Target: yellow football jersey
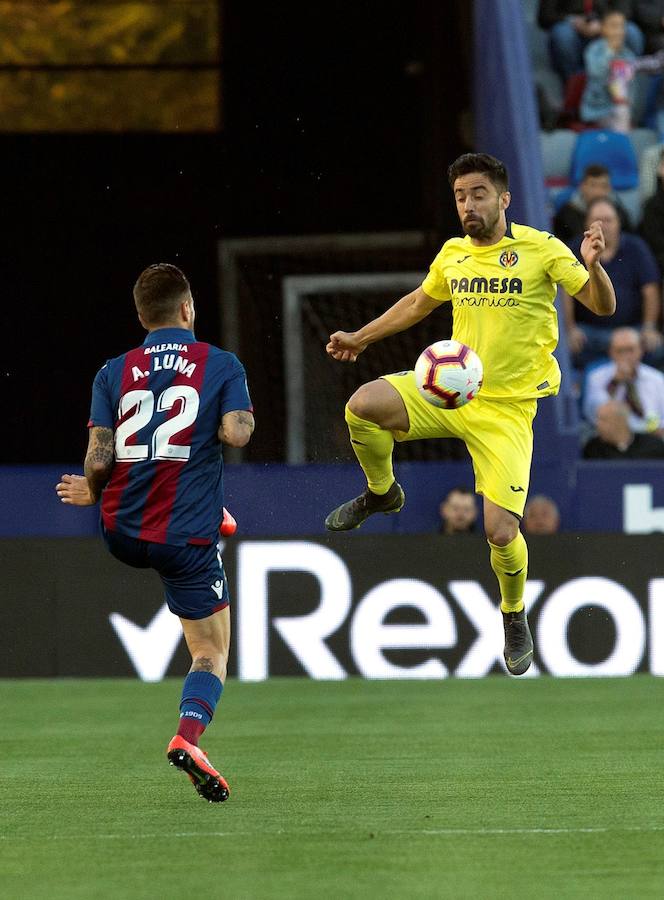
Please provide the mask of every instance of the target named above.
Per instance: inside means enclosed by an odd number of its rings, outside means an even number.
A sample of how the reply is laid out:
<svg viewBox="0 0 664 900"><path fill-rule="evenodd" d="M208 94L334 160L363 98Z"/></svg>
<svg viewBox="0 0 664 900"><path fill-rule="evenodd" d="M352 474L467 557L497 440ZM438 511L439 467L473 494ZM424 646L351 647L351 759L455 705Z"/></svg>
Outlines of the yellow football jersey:
<svg viewBox="0 0 664 900"><path fill-rule="evenodd" d="M548 233L509 222L507 233L498 243L488 246L475 246L468 236L449 239L437 255L421 288L433 299L453 302L453 338L469 346L477 352L484 365L483 397L516 399L541 397L557 393L560 383L560 369L552 354L558 342L558 323L554 302L557 284L561 284L570 295L576 295L589 278L587 270L561 241Z"/></svg>

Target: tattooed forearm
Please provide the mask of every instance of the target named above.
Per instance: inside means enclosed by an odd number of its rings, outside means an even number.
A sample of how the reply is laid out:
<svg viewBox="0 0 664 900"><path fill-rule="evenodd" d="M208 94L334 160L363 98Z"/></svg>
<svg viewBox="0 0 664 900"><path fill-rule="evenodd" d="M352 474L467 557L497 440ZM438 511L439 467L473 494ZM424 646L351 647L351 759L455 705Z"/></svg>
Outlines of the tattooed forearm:
<svg viewBox="0 0 664 900"><path fill-rule="evenodd" d="M84 471L94 502L98 500L104 487L110 478L114 462L114 434L112 429L97 426L91 429L89 437L89 444L84 465Z"/></svg>
<svg viewBox="0 0 664 900"><path fill-rule="evenodd" d="M114 439L113 430L109 428L97 427L92 428L89 438L89 444L85 460L86 476L88 475L88 469L99 472L102 469L111 469L114 461Z"/></svg>

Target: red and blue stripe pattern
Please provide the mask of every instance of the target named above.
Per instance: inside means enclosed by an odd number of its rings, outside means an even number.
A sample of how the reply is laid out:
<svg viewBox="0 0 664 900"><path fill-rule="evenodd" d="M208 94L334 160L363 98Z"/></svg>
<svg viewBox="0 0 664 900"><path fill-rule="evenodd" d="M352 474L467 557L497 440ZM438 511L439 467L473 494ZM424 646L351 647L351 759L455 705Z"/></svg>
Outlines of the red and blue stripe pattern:
<svg viewBox="0 0 664 900"><path fill-rule="evenodd" d="M111 361L96 375L90 423L114 428L116 460L110 481L102 494L102 518L106 529L160 544L216 544L223 505L223 465L218 430L223 415L233 410L252 410L244 370L236 356L204 342L197 342L192 333L182 329L160 329L148 335L145 344Z"/></svg>

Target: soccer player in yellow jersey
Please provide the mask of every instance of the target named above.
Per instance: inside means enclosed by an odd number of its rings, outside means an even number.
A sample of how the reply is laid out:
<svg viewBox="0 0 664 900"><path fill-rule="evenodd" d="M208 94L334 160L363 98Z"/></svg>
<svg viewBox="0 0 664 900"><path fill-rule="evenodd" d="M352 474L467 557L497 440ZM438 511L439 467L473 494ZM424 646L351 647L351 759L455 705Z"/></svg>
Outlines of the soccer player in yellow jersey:
<svg viewBox="0 0 664 900"><path fill-rule="evenodd" d="M341 531L358 527L370 514L399 512L406 499L393 474L392 459L393 442L423 438L459 437L465 441L473 462L477 492L483 496L485 530L490 549L490 561L499 583L505 635L504 656L509 673L523 675L532 661L533 645L523 601L528 559L527 547L519 526L528 492L533 440L532 426L538 398L557 393L561 375L553 353L559 335L554 301L557 283L597 315L611 315L617 306L612 283L599 262L605 244L600 222L593 222L585 232L581 250L585 268L562 242L546 232L508 222L505 215L510 202L506 167L488 154L464 154L447 171L465 237L448 239L433 262L423 284L356 332L336 331L325 349L335 359L353 363L369 344L406 329L425 318L442 302L452 301L454 313L453 338L474 348L484 364L484 386L476 399L458 410L443 410L428 403L417 390L413 371L388 375L360 387L345 406L352 447L369 483L366 492L334 509L325 520L328 530Z"/></svg>

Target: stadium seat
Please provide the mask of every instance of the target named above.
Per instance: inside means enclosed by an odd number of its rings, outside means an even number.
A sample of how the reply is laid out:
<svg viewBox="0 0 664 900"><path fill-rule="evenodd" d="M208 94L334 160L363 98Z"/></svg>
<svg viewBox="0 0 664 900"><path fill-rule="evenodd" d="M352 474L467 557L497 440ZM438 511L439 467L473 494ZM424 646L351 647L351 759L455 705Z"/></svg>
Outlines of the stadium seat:
<svg viewBox="0 0 664 900"><path fill-rule="evenodd" d="M657 182L657 171L664 148L664 144L660 143L655 143L643 151L640 158L639 174L640 176L640 199L642 204L656 192Z"/></svg>
<svg viewBox="0 0 664 900"><path fill-rule="evenodd" d="M553 204L554 210L557 213L561 208L570 198L576 189L573 185L569 185L556 192L550 198Z"/></svg>
<svg viewBox="0 0 664 900"><path fill-rule="evenodd" d="M572 158L577 137L576 133L565 129L558 129L553 131L540 133L540 143L542 155L543 175L548 186L565 185L569 183Z"/></svg>
<svg viewBox="0 0 664 900"><path fill-rule="evenodd" d="M640 163L643 153L647 148L658 143L658 136L655 130L648 128L635 128L630 132L629 136L636 152L637 159Z"/></svg>
<svg viewBox="0 0 664 900"><path fill-rule="evenodd" d="M534 79L537 91L540 119L542 126L547 130L552 130L557 126L563 107L563 89L561 77L552 69L549 48L549 40L547 32L539 28L535 20L528 20L525 24Z"/></svg>
<svg viewBox="0 0 664 900"><path fill-rule="evenodd" d="M644 72L636 72L632 81L631 119L633 127L638 127L642 125L647 125L647 121L649 104L650 87L653 76Z"/></svg>
<svg viewBox="0 0 664 900"><path fill-rule="evenodd" d="M528 42L533 69L551 68L548 37L546 32L533 23L526 24Z"/></svg>
<svg viewBox="0 0 664 900"><path fill-rule="evenodd" d="M559 122L563 106L563 95L561 78L549 67L538 67L533 71L534 79L538 94L538 101L540 109L540 116L542 127L550 131L555 130Z"/></svg>
<svg viewBox="0 0 664 900"><path fill-rule="evenodd" d="M630 189L616 191L616 195L629 217L631 226L636 229L639 225L642 217L642 206L640 193L640 189L637 187Z"/></svg>
<svg viewBox="0 0 664 900"><path fill-rule="evenodd" d="M574 186L578 185L588 165L599 164L606 166L610 173L613 187L617 191L637 188L639 179L638 162L634 147L628 135L605 130L589 130L578 134L572 160L571 182Z"/></svg>

